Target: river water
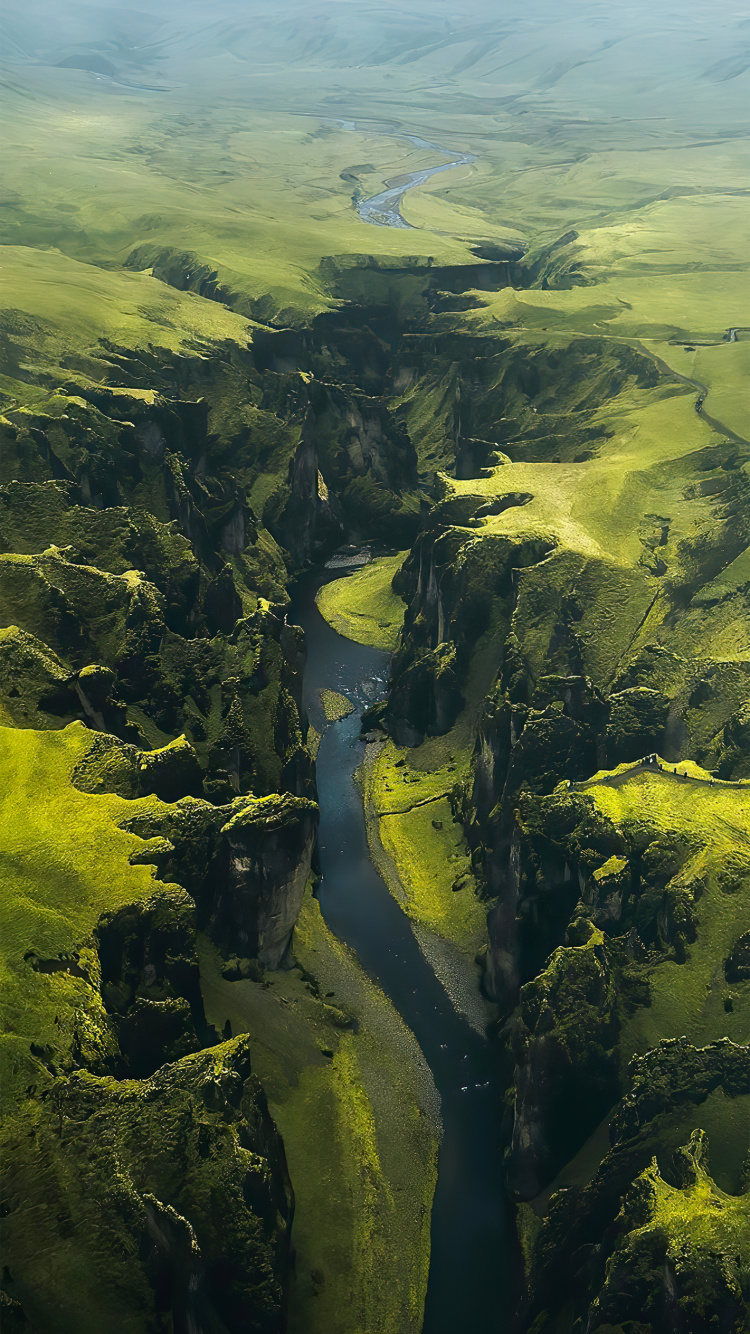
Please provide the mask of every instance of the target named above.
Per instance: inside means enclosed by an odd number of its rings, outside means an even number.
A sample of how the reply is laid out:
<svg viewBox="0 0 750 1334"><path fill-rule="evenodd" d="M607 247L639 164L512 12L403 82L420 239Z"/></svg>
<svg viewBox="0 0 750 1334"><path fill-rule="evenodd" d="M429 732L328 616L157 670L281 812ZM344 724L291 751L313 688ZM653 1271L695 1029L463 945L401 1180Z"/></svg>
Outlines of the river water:
<svg viewBox="0 0 750 1334"><path fill-rule="evenodd" d="M421 149L436 152L449 157L450 161L433 167L406 174L401 183L358 203L357 210L362 220L372 225L393 227L403 229L414 229L400 214L400 206L404 196L408 191L424 183L432 177L461 165L473 164L478 158L471 154L454 152L415 135L405 133L392 136L406 141ZM359 126L356 121L339 119L332 122L343 129L363 133L377 133Z"/></svg>
<svg viewBox="0 0 750 1334"><path fill-rule="evenodd" d="M320 809L319 850L322 879L318 893L321 909L330 929L356 952L363 967L387 994L415 1036L430 1067L441 1101L443 1133L432 1219L430 1271L423 1334L500 1334L509 1327L512 1302L507 1207L501 1193L498 1136L502 1101L490 1044L459 1015L416 942L409 920L390 893L369 859L362 801L352 776L364 757L365 745L359 736L362 710L385 694L390 655L343 639L324 621L314 602L318 587L346 573L339 571L302 579L296 589L292 619L304 628L308 642L303 695L309 714L322 728L319 689L337 690L355 704L355 711L343 720L325 726L317 759L317 778Z"/></svg>

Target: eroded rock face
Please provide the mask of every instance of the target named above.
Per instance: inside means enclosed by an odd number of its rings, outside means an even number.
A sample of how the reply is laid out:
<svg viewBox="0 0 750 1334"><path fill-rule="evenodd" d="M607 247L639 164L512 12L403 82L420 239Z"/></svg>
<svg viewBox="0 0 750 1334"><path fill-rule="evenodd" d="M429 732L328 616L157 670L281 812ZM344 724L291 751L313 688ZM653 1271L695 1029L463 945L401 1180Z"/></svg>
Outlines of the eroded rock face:
<svg viewBox="0 0 750 1334"><path fill-rule="evenodd" d="M310 872L317 820L317 805L308 799L276 794L262 798L239 798L227 806L215 807L204 801L187 799L150 816L137 815L127 821L125 828L145 839L162 838L162 847L144 847L142 861L156 864L160 878L185 885L197 905L198 925L229 953L255 959L264 967L277 968L290 944Z"/></svg>
<svg viewBox="0 0 750 1334"><path fill-rule="evenodd" d="M514 634L506 641L503 673L483 706L472 765L472 792L466 815L470 839L479 850L479 861L490 892L504 896L516 810L523 789L547 795L562 781L581 782L600 769L609 769L622 762L636 760L663 747L669 702L660 692L639 688L604 695L585 674L543 675L533 684L522 664Z"/></svg>
<svg viewBox="0 0 750 1334"><path fill-rule="evenodd" d="M745 1100L750 1082L750 1048L724 1040L699 1049L684 1039L664 1041L630 1065L631 1091L614 1109L609 1131L610 1147L587 1184L556 1191L532 1246L528 1290L522 1313L522 1328L550 1332L561 1303L569 1304L572 1322L579 1317L593 1334L635 1321L649 1334L695 1329L701 1334L718 1326L736 1334L747 1326L747 1292L743 1271L748 1259L748 1194L741 1178L718 1189L711 1175L710 1144L701 1123L708 1100L713 1097L730 1109L737 1098Z"/></svg>
<svg viewBox="0 0 750 1334"><path fill-rule="evenodd" d="M706 846L712 835L649 820L647 803L641 817L614 823L588 794L560 784L550 796L520 795L501 892L488 917L489 946L485 959L485 987L508 1017L501 1035L513 1064L514 1107L507 1126L506 1180L517 1198L534 1198L573 1157L625 1089L625 1073L620 1067L619 1040L622 1027L637 1007L649 1004L659 962L669 960L673 968L687 966L696 940L700 941L700 901L706 888ZM679 799L683 780L652 765L663 799ZM737 892L748 869L741 856L722 873L730 895ZM742 985L743 938L725 962L725 977ZM679 1098L678 1068L671 1062L672 1097ZM634 781L627 771L611 782ZM728 799L741 802L741 794L728 790ZM699 1082L697 1070L690 1077L693 1091ZM661 1077L655 1065L650 1080ZM645 1083L640 1096L649 1100ZM618 1111L613 1126L626 1114Z"/></svg>
<svg viewBox="0 0 750 1334"><path fill-rule="evenodd" d="M344 529L330 501L327 488L320 472L313 410L308 408L293 458L289 461L287 480L271 498L264 509L264 521L275 537L287 546L295 565L305 564L327 547L332 550L343 538Z"/></svg>
<svg viewBox="0 0 750 1334"><path fill-rule="evenodd" d="M413 746L420 744L426 735L443 735L449 730L464 704L456 668L456 650L452 644L443 643L421 655L401 672L390 694L387 705L382 717L397 744Z"/></svg>
<svg viewBox="0 0 750 1334"><path fill-rule="evenodd" d="M618 984L624 961L619 950L584 919L577 923L576 944L555 950L545 970L520 990L519 1020L513 1031L512 1048L516 1060L514 1117L511 1140L506 1156L506 1181L515 1198L532 1199L576 1152L614 1101L619 1087L616 1041L620 1026Z"/></svg>
<svg viewBox="0 0 750 1334"><path fill-rule="evenodd" d="M287 796L266 798L236 804L238 808L220 830L227 857L226 883L215 896L211 916L211 933L219 942L257 959L263 967L274 968L279 965L289 945L301 906L309 874L315 834L317 808L312 802Z"/></svg>
<svg viewBox="0 0 750 1334"><path fill-rule="evenodd" d="M425 527L393 585L408 602L404 625L403 644L393 660L391 690L382 722L400 744L418 745L425 735L443 735L450 729L464 704L463 692L469 663L478 640L489 627L492 614L509 626L513 605L514 571L543 559L550 547L543 542L517 541L505 536L491 536L478 540L454 523L468 520L468 515L482 509L482 497L459 497L435 506Z"/></svg>
<svg viewBox="0 0 750 1334"><path fill-rule="evenodd" d="M205 1020L195 939L199 923L211 929L215 895L239 888L223 826L248 814L243 798L223 809L193 797L174 803L77 792L72 778L104 773L114 783L139 773L126 745L76 724L60 736L3 731L8 764L21 748L35 788L47 828L48 881L34 883L43 911L19 914L17 885L38 868L39 829L5 818L4 828L19 867L9 908L16 929L11 956L15 991L6 996L2 1051L5 1071L16 1081L10 1094L4 1075L0 1154L4 1173L4 1277L12 1319L34 1329L99 1330L102 1320L143 1330L163 1327L281 1331L288 1275L287 1256L291 1202L280 1143L250 1069L247 1043L220 1048L217 1033ZM283 911L296 916L301 889L308 874L315 808L309 801L282 796L260 805L263 827L252 846L266 899L283 890ZM274 813L283 819L301 865L263 856L263 835ZM142 845L116 828L129 811L148 841ZM294 817L309 817L309 836L294 840ZM170 883L155 885L148 870L156 859ZM20 1033L13 1027L19 995L26 1016ZM39 1274L40 1237L44 1237L49 1268ZM175 869L194 890L199 904L176 882ZM89 740L97 754L88 769L84 763ZM63 853L54 853L66 817ZM56 936L45 925L53 915L59 924ZM288 936L294 922L278 913ZM77 774L65 766L81 756Z"/></svg>
<svg viewBox="0 0 750 1334"><path fill-rule="evenodd" d="M690 869L699 847L694 840L676 830L666 832L637 821L623 828L615 825L584 792L569 791L562 785L547 797L520 796L515 822L507 839L508 853L499 879L500 893L489 915L488 989L503 1004L513 1003L513 993L493 979L508 972L508 964L500 965L500 957L511 956L515 964L513 975L521 982L534 975L552 948L564 942L572 918L584 916L610 937L629 938L633 950L655 949L682 962L695 933L696 905L703 888L699 871Z"/></svg>
<svg viewBox="0 0 750 1334"><path fill-rule="evenodd" d="M750 702L742 705L726 722L721 735L718 754L718 774L724 779L750 777Z"/></svg>
<svg viewBox="0 0 750 1334"><path fill-rule="evenodd" d="M231 1334L282 1334L293 1202L282 1143L251 1067L249 1040L240 1038L167 1065L146 1081L117 1081L80 1073L53 1083L45 1100L18 1110L29 1118L7 1134L3 1155L6 1272L4 1287L34 1328L70 1331L127 1323L136 1328L224 1328ZM39 1265L40 1217L44 1217L45 1265ZM71 1265L71 1243L77 1260Z"/></svg>
<svg viewBox="0 0 750 1334"><path fill-rule="evenodd" d="M147 901L134 903L101 917L94 934L101 967L101 990L107 1012L111 1017L122 1059L122 1072L144 1079L165 1064L209 1044L216 1036L205 1020L196 947L197 916L194 902L184 890L166 888Z"/></svg>

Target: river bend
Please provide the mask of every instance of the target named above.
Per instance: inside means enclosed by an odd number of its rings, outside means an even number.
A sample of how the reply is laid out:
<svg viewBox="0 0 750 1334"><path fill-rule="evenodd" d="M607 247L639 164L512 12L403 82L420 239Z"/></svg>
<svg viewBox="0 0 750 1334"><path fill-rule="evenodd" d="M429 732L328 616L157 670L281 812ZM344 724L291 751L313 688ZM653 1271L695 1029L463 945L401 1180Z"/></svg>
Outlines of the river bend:
<svg viewBox="0 0 750 1334"><path fill-rule="evenodd" d="M372 225L393 227L403 229L414 229L403 217L400 211L402 201L406 193L416 187L423 184L433 176L453 169L458 166L471 164L477 161L477 156L466 153L457 153L412 134L405 133L393 136L424 150L433 151L449 157L450 161L433 167L406 174L400 183L357 203L357 210L362 220ZM353 120L335 120L335 124L346 130L366 132Z"/></svg>

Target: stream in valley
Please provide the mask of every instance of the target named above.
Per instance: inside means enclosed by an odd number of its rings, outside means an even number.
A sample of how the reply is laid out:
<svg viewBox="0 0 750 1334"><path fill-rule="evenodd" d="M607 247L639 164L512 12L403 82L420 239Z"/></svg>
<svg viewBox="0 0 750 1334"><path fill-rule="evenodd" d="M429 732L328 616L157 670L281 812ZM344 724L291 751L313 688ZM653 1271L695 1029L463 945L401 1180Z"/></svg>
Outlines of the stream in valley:
<svg viewBox="0 0 750 1334"><path fill-rule="evenodd" d="M490 1044L458 1012L418 946L408 918L388 890L369 858L362 800L353 776L366 751L359 734L362 711L385 694L390 655L343 638L324 621L314 602L319 586L348 572L339 570L304 578L297 585L292 618L306 630L307 647L304 689L305 705L313 719L321 720L320 689L337 690L356 706L346 718L325 727L317 759L317 778L320 809L319 851L322 876L318 898L329 928L355 951L363 967L387 995L414 1034L429 1065L440 1096L444 1131L432 1217L430 1271L423 1334L499 1334L509 1327L512 1301L509 1229L506 1204L501 1191L498 1135L502 1103Z"/></svg>
<svg viewBox="0 0 750 1334"><path fill-rule="evenodd" d="M399 182L374 196L358 201L357 210L362 220L373 225L409 229L414 229L401 215L400 208L403 198L408 191L424 183L433 176L463 165L471 164L477 161L477 156L458 152L442 147L413 134L403 133L392 136L404 140L421 149L442 154L452 159L446 163L405 174ZM356 121L339 119L332 122L342 129L367 133Z"/></svg>

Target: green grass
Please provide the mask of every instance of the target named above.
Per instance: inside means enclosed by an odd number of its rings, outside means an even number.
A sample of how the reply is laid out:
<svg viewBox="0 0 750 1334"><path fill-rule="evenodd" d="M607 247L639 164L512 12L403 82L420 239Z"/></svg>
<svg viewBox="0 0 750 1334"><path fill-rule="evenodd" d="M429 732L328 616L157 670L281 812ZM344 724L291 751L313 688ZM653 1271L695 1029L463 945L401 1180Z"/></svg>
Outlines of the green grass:
<svg viewBox="0 0 750 1334"><path fill-rule="evenodd" d="M464 243L426 232L405 246L403 232L364 225L351 205L352 186L340 176L363 151L376 168L372 176L373 194L387 177L425 164L425 153L387 137L356 144L357 136L321 125L318 117L295 116L271 106L247 116L215 99L208 120L198 112L191 94L173 98L167 118L159 97L121 98L110 96L83 74L49 70L43 87L28 70L16 74L27 87L19 98L17 86L5 96L5 182L15 201L6 239L42 247L55 246L74 259L121 265L132 251L141 250L144 268L165 248L188 256L185 273L204 265L234 295L246 313L277 314L296 320L327 307L330 301L318 267L323 256L368 253L393 262L407 254L430 255L459 262L471 257Z"/></svg>
<svg viewBox="0 0 750 1334"><path fill-rule="evenodd" d="M323 714L327 722L333 722L348 716L354 709L354 705L347 699L339 693L328 689L322 689L319 693Z"/></svg>
<svg viewBox="0 0 750 1334"><path fill-rule="evenodd" d="M297 1259L290 1309L290 1332L298 1334L348 1334L354 1327L363 1334L406 1334L420 1331L429 1260L429 1219L436 1172L437 1137L436 1094L414 1040L383 993L367 979L353 955L328 931L314 897L307 895L295 935L294 954L302 969L267 975L265 984L223 981L215 952L205 943L201 957L202 982L207 1014L221 1028L229 1017L233 1032L251 1032L254 1069L262 1080L275 1119L283 1136L296 1199L294 1237ZM314 976L320 995L313 994L304 979Z"/></svg>
<svg viewBox="0 0 750 1334"><path fill-rule="evenodd" d="M724 1035L739 1043L745 1040L750 1022L750 995L745 988L731 988L724 977L723 963L748 922L744 904L750 883L750 807L747 782L736 786L708 783L709 776L689 761L677 766L703 781L700 787L665 773L638 775L613 788L595 780L584 788L598 809L619 827L647 828L651 838L671 833L685 842L690 852L674 883L693 893L698 887L696 940L688 945L688 959L682 964L666 957L651 970L652 1004L638 1008L624 1026L621 1041L623 1060L647 1050L663 1038L687 1034L698 1047ZM724 999L736 991L732 1012L725 1011Z"/></svg>
<svg viewBox="0 0 750 1334"><path fill-rule="evenodd" d="M370 255L391 261L407 254L463 262L472 257L464 239L526 238L544 245L574 225L585 245L602 228L619 229L616 246L676 266L694 238L722 256L732 247L729 209L744 207L736 192L745 170L744 143L738 138L734 99L745 75L737 69L729 86L714 72L736 59L736 15L729 11L713 24L671 2L633 22L625 13L607 15L608 40L602 43L601 13L592 4L573 14L547 15L542 30L492 14L457 17L447 4L412 6L408 22L398 9L334 8L317 29L305 6L294 4L282 25L234 14L230 37L221 23L205 25L192 10L154 42L137 17L115 31L105 10L79 36L138 91L96 80L82 70L55 68L70 41L54 11L46 25L36 4L33 19L17 18L13 39L32 48L42 30L48 58L12 65L3 108L8 238L43 247L57 245L70 256L118 264L137 246L194 252L244 299L268 298L268 312L318 310L330 300L317 266L322 256ZM446 159L395 137L401 129L479 156L477 163L439 176L406 198L404 214L416 227L409 233L363 225L352 206L352 193L372 194L407 171ZM358 120L356 131L335 126L336 116Z"/></svg>
<svg viewBox="0 0 750 1334"><path fill-rule="evenodd" d="M672 1254L680 1254L688 1244L701 1246L720 1251L728 1247L736 1248L738 1244L745 1248L747 1264L748 1238L750 1234L750 1195L735 1197L723 1195L709 1179L702 1179L688 1190L674 1189L656 1173L652 1177L655 1194L654 1225L665 1230L670 1237Z"/></svg>
<svg viewBox="0 0 750 1334"><path fill-rule="evenodd" d="M710 1254L724 1254L736 1261L741 1272L750 1262L750 1192L738 1195L729 1195L720 1190L704 1165L697 1162L693 1181L685 1187L674 1187L663 1179L655 1162L641 1175L640 1182L645 1183L649 1192L650 1219L644 1230L654 1228L665 1234L669 1240L668 1254L673 1261L684 1264L691 1252L704 1250Z"/></svg>
<svg viewBox="0 0 750 1334"><path fill-rule="evenodd" d="M316 599L319 610L328 623L342 636L372 647L389 651L396 649L402 625L405 607L400 597L392 591L391 584L407 553L401 552L393 556L380 557L345 577L324 585L320 590Z"/></svg>
<svg viewBox="0 0 750 1334"><path fill-rule="evenodd" d="M65 363L72 358L81 363L97 352L100 364L87 366L100 379L104 368L101 338L131 349L162 347L174 352L207 348L226 339L246 346L252 337L252 325L247 319L190 292L179 292L145 273L100 268L52 249L40 250L21 244L2 246L3 330L20 345L24 377L37 361L46 372L65 377ZM148 404L150 390L140 394ZM141 391L127 390L135 399Z"/></svg>
<svg viewBox="0 0 750 1334"><path fill-rule="evenodd" d="M142 840L118 827L124 816L155 809L161 804L153 796L133 802L111 795L87 795L73 786L69 775L91 747L92 734L78 722L57 732L0 727L0 754L4 778L3 800L0 804L0 863L3 885L2 910L2 1086L4 1102L12 1104L29 1085L45 1085L50 1077L43 1063L30 1052L30 1043L48 1051L62 1068L70 1067L77 1042L96 1066L108 1053L102 998L98 989L99 958L91 945L91 933L101 913L150 895L154 890L153 868L129 865L130 855L145 848ZM46 960L75 955L91 977L91 985L65 970L45 975L31 968L31 956Z"/></svg>
<svg viewBox="0 0 750 1334"><path fill-rule="evenodd" d="M476 887L461 824L455 823L447 795L459 777L457 765L449 759L439 767L428 769L417 768L415 762L425 757L387 742L377 748L375 758L368 758L360 771L371 852L393 893L416 923L458 947L465 957L472 960L484 938L485 911L474 893Z"/></svg>
<svg viewBox="0 0 750 1334"><path fill-rule="evenodd" d="M736 38L732 14L705 31L698 15L686 19L676 4L646 16L636 31L621 15L610 15L607 44L590 14L548 16L543 33L472 14L469 35L444 6L417 6L408 36L397 13L333 12L326 17L326 42L312 37L307 13L276 29L237 16L229 46L219 28L192 32L189 21L163 33L157 55L140 33L130 49L120 39L115 62L137 93L54 64L15 64L3 96L8 239L41 247L56 246L74 258L120 264L135 247L192 252L245 302L267 298L268 313L310 313L331 300L318 266L322 256L370 255L389 262L407 255L464 263L472 257L464 239L526 238L544 244L575 225L594 262L608 273L613 261L592 238L609 228L616 257L648 254L647 265L682 266L693 241L723 258L733 247L732 215L744 207L734 192L744 172L744 150L724 87L710 71L733 53ZM405 172L446 159L393 136L402 128L478 156L477 163L434 178L405 199L404 214L416 227L411 234L362 224L352 206L352 193L372 194ZM90 25L86 42L114 57L106 14ZM331 122L336 115L359 118L358 130L342 130ZM62 39L53 21L47 37L52 51Z"/></svg>

